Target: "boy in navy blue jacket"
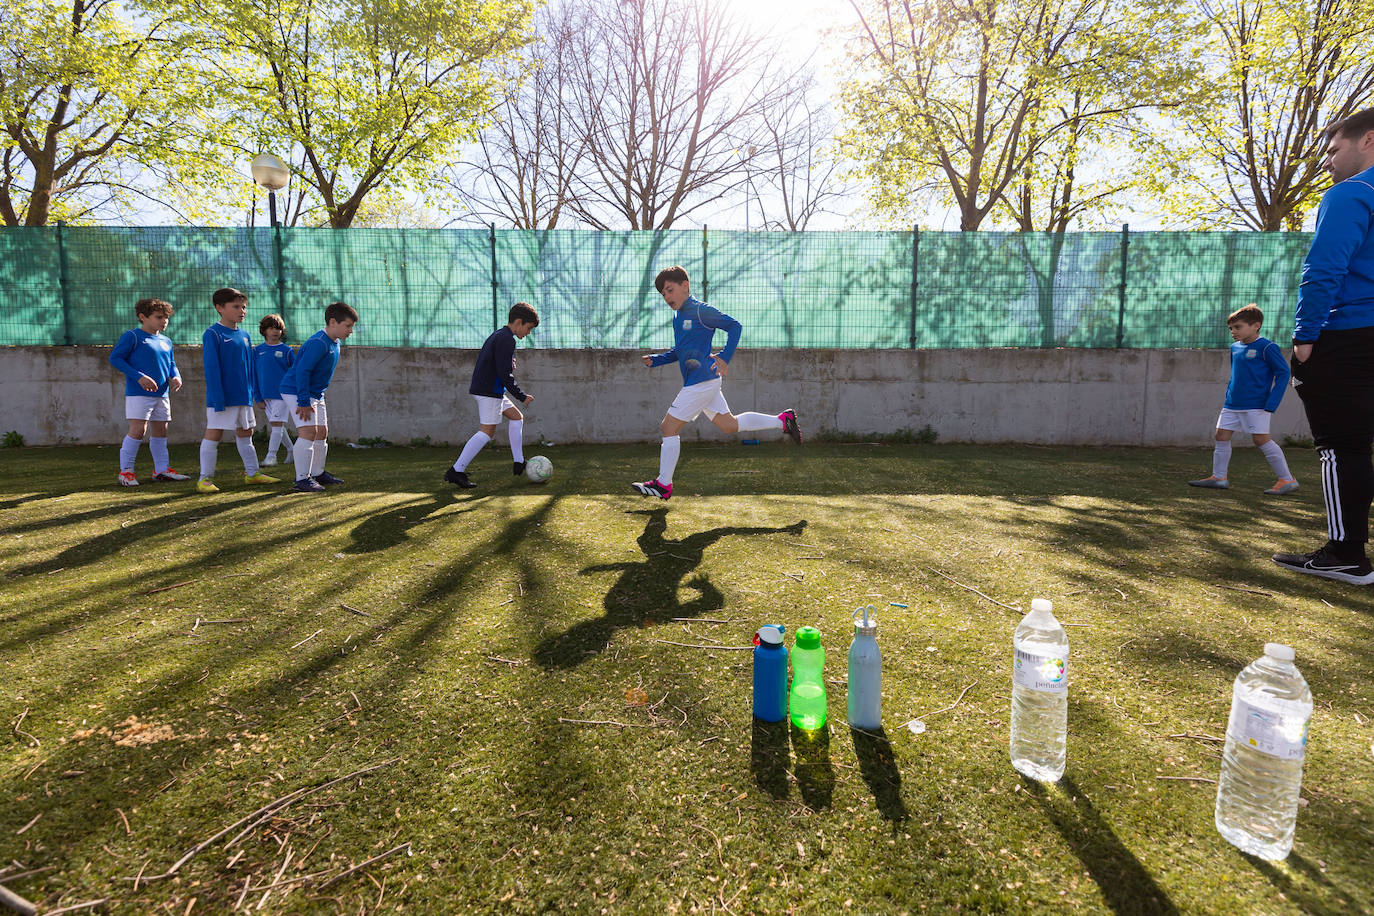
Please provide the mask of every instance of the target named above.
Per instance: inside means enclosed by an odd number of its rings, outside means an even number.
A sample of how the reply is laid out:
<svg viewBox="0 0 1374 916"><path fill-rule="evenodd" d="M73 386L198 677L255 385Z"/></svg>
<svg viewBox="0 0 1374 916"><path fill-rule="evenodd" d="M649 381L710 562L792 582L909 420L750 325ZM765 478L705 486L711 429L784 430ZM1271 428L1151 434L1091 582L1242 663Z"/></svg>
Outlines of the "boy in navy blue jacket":
<svg viewBox="0 0 1374 916"><path fill-rule="evenodd" d="M325 326L302 345L291 368L283 376L280 382L280 393L289 408L293 408L298 435L293 451L296 476L294 489L301 492L318 492L329 486L340 484L344 481L327 472L324 467L327 453L327 411L325 396L339 359L341 342L350 336L359 317L357 311L343 302L334 302L325 308Z"/></svg>
<svg viewBox="0 0 1374 916"><path fill-rule="evenodd" d="M205 374L207 427L201 445L201 469L197 489L200 493L213 493L219 490L213 480L217 462L217 451L224 430L235 431L237 449L243 461L246 484L275 484L279 479L261 473L252 438L255 421L252 404L256 401L251 364L251 338L247 332L239 328L247 313L247 295L236 289L223 287L212 294L212 303L221 318L203 334L203 357Z"/></svg>
<svg viewBox="0 0 1374 916"><path fill-rule="evenodd" d="M126 375L126 418L129 422L128 432L121 445L118 484L125 486L139 486L134 470L136 457L145 435L149 435L149 443L154 462L154 482L182 481L190 478L170 467L166 437L170 413L170 394L181 389L182 381L174 359L172 342L163 334L173 312L172 304L156 298L144 298L134 305L140 328L126 331L115 345L109 357L110 363Z"/></svg>
<svg viewBox="0 0 1374 916"><path fill-rule="evenodd" d="M1235 430L1248 432L1278 477L1277 482L1264 492L1268 495L1281 495L1295 491L1299 485L1289 469L1281 448L1269 437L1270 420L1280 403L1290 379L1290 370L1279 346L1259 335L1263 319L1262 311L1252 303L1232 313L1226 320L1234 342L1231 347L1231 373L1223 408L1217 421L1212 474L1206 478L1189 481L1190 486L1229 489L1228 468L1232 449L1231 440Z"/></svg>
<svg viewBox="0 0 1374 916"><path fill-rule="evenodd" d="M465 489L477 486L467 475L466 468L486 444L491 441L501 417L509 420L508 431L513 459L513 473L517 476L524 472L523 441L523 415L513 401L529 404L535 399L521 390L514 378L516 340L525 338L539 323L538 313L528 303L518 302L508 311L508 324L492 333L484 342L478 356L469 389L477 404L479 416L479 429L467 442L455 463L445 473L445 480Z"/></svg>

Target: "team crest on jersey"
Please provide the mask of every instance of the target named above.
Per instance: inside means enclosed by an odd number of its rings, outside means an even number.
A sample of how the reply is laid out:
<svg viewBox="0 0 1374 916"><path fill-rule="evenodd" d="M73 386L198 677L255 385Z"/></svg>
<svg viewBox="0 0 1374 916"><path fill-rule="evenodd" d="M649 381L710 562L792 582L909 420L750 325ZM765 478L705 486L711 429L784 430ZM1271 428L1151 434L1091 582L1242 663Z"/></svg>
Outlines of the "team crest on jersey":
<svg viewBox="0 0 1374 916"><path fill-rule="evenodd" d="M684 319L682 324L683 330L692 330L692 319Z"/></svg>
<svg viewBox="0 0 1374 916"><path fill-rule="evenodd" d="M1246 359L1252 359L1257 358L1259 354L1256 350L1251 349L1246 351Z"/></svg>

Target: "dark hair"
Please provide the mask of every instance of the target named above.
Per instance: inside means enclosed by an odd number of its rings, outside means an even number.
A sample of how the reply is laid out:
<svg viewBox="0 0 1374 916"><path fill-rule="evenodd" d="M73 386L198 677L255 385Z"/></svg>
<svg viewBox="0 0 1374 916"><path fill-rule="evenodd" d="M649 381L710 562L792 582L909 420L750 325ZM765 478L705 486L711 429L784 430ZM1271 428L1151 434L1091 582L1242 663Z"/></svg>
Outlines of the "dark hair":
<svg viewBox="0 0 1374 916"><path fill-rule="evenodd" d="M223 305L239 300L247 302L248 296L240 290L232 288L222 288L215 291L212 295L212 304L217 307Z"/></svg>
<svg viewBox="0 0 1374 916"><path fill-rule="evenodd" d="M671 282L682 284L689 282L689 276L687 272L683 267L675 265L659 272L656 277L655 282L656 290L661 294L666 283Z"/></svg>
<svg viewBox="0 0 1374 916"><path fill-rule="evenodd" d="M1329 142L1339 136L1347 138L1358 138L1369 132L1374 130L1374 109L1367 109L1330 124L1324 132L1325 139Z"/></svg>
<svg viewBox="0 0 1374 916"><path fill-rule="evenodd" d="M165 312L170 318L174 311L173 306L167 301L156 298L144 298L137 301L135 307L136 315L140 317L151 316L159 312Z"/></svg>
<svg viewBox="0 0 1374 916"><path fill-rule="evenodd" d="M537 312L531 305L525 302L517 302L510 309L508 313L508 324L516 320L520 320L532 326L538 326L540 320Z"/></svg>
<svg viewBox="0 0 1374 916"><path fill-rule="evenodd" d="M1231 322L1241 321L1250 324L1262 324L1263 320L1263 313L1253 302L1237 310L1228 316L1227 321L1228 326Z"/></svg>
<svg viewBox="0 0 1374 916"><path fill-rule="evenodd" d="M324 314L327 325L330 321L341 322L347 320L351 320L356 323L359 318L358 312L352 307L341 301L336 301L327 306Z"/></svg>
<svg viewBox="0 0 1374 916"><path fill-rule="evenodd" d="M285 328L284 321L280 315L276 314L269 314L261 319L259 326L259 334L265 336L265 331L274 328L279 330L285 333Z"/></svg>

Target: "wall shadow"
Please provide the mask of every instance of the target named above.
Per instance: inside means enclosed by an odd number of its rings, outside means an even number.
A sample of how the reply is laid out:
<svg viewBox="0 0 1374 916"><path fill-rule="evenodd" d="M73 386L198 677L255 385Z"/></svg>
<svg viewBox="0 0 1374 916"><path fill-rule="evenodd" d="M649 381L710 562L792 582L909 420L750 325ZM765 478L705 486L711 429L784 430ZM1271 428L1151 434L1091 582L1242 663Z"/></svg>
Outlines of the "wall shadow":
<svg viewBox="0 0 1374 916"><path fill-rule="evenodd" d="M873 732L851 726L850 731L859 765L861 775L873 794L880 814L883 818L895 823L908 820L910 816L901 797L901 778L889 738L881 727Z"/></svg>
<svg viewBox="0 0 1374 916"><path fill-rule="evenodd" d="M791 726L790 733L795 759L794 773L803 803L813 811L831 807L835 782L835 772L829 756L830 740L829 724L810 732Z"/></svg>
<svg viewBox="0 0 1374 916"><path fill-rule="evenodd" d="M786 719L779 722L764 722L754 717L752 721L752 732L750 768L757 785L775 799L786 799L789 793L787 769L790 762L789 724Z"/></svg>
<svg viewBox="0 0 1374 916"><path fill-rule="evenodd" d="M1178 909L1144 866L1123 843L1071 777L1065 776L1057 785L1047 786L1022 776L1023 787L1040 805L1046 816L1088 871L1101 892L1108 907L1117 914L1179 914Z"/></svg>
<svg viewBox="0 0 1374 916"><path fill-rule="evenodd" d="M807 524L805 519L786 527L720 527L675 540L666 539L667 507L650 510L628 510L626 514L648 515L648 522L637 542L646 559L642 562L624 562L591 566L579 571L582 575L618 570L622 573L603 598L604 616L582 622L538 644L532 656L544 668L572 668L603 650L616 630L632 626L645 626L667 622L676 617L704 616L723 607L725 598L703 573L688 579L701 562L705 549L723 537L779 533L800 534ZM699 593L695 599L682 604L677 593L682 582Z"/></svg>

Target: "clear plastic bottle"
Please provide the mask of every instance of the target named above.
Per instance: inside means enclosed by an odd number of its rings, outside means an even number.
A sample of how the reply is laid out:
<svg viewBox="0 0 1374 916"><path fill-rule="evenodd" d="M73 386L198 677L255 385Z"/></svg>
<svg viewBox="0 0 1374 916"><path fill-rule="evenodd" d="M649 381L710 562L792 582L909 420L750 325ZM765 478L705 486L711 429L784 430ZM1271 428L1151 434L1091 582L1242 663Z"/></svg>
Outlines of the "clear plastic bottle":
<svg viewBox="0 0 1374 916"><path fill-rule="evenodd" d="M1013 690L1010 730L1010 755L1014 768L1029 778L1046 782L1056 782L1063 774L1066 758L1067 700L1069 646L1065 631L1052 614L1052 603L1044 599L1033 599L1030 611L1017 626L1014 638Z"/></svg>
<svg viewBox="0 0 1374 916"><path fill-rule="evenodd" d="M789 713L792 724L805 731L813 731L824 727L827 717L827 696L823 676L825 654L819 630L809 626L803 626L797 631L791 655L793 676L789 700Z"/></svg>
<svg viewBox="0 0 1374 916"><path fill-rule="evenodd" d="M848 654L848 717L850 726L873 732L881 731L881 652L876 639L878 622L872 615L872 605L854 611L854 636Z"/></svg>
<svg viewBox="0 0 1374 916"><path fill-rule="evenodd" d="M1288 855L1293 843L1309 721L1313 707L1310 689L1294 663L1294 650L1282 644L1267 643L1264 656L1247 666L1235 680L1215 813L1216 827L1223 837L1246 853L1268 860L1280 861Z"/></svg>

